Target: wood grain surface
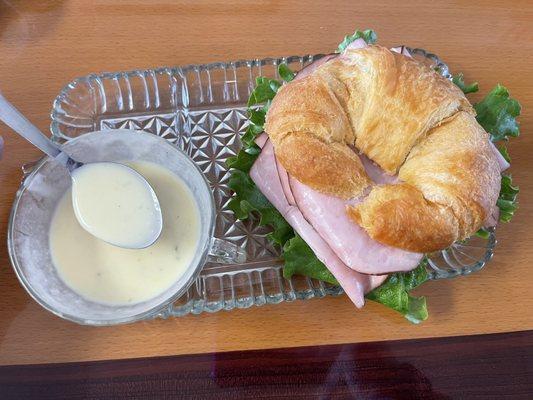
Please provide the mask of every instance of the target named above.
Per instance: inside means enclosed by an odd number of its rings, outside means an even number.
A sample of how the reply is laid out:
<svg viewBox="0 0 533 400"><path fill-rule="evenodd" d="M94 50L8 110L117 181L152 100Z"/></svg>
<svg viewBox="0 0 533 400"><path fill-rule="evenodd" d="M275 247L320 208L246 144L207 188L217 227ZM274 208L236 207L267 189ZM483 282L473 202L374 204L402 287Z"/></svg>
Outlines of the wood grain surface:
<svg viewBox="0 0 533 400"><path fill-rule="evenodd" d="M438 400L461 399L530 399L533 392L533 372L530 367L533 360L533 331L459 337L366 343L236 352L77 363L15 366L0 367L0 397L5 400L13 399L92 399L96 400L115 399L274 399L433 399Z"/></svg>
<svg viewBox="0 0 533 400"><path fill-rule="evenodd" d="M10 266L5 243L10 206L21 177L20 165L37 158L39 153L1 125L0 132L6 142L4 157L0 164L0 299L0 364L14 364L95 360L385 340L514 331L532 329L533 226L533 155L533 78L533 3L529 1L360 1L294 2L267 0L193 1L60 1L0 0L0 90L44 131L48 129L51 103L62 87L74 78L88 73L259 57L327 52L333 50L344 35L358 28L370 27L378 31L380 43L387 45L406 44L431 50L448 62L453 71L463 71L467 81L478 80L483 94L499 82L503 82L523 105L521 121L522 136L510 144L513 177L522 189L520 209L514 221L497 229L499 242L494 259L484 270L469 277L426 284L417 292L428 296L430 319L419 326L412 325L391 311L372 303L358 312L345 296L180 318L107 328L82 327L61 320L40 308L21 288Z"/></svg>

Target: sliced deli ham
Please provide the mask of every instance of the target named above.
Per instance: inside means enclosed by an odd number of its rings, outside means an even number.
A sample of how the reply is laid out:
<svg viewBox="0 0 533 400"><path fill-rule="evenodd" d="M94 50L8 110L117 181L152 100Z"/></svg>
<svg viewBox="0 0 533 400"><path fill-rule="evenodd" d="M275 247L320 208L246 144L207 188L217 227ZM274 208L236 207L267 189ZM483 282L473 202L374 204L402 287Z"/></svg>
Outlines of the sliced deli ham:
<svg viewBox="0 0 533 400"><path fill-rule="evenodd" d="M416 268L424 255L410 252L382 244L370 238L366 231L346 215L346 205L354 204L354 200L350 201L345 201L339 198L320 193L299 182L295 178L290 178L291 187L298 206L304 216L345 265L361 273L377 275L400 271L408 271Z"/></svg>
<svg viewBox="0 0 533 400"><path fill-rule="evenodd" d="M274 157L276 164L277 171L283 192L289 205L295 206L296 204L295 200L292 193L289 183L289 177L286 171L281 165L277 159L274 154ZM263 148L268 140L268 135L264 132L257 137L255 141L257 145L261 148ZM270 148L269 146L269 152Z"/></svg>
<svg viewBox="0 0 533 400"><path fill-rule="evenodd" d="M500 210L498 206L494 205L491 210L488 211L487 217L483 225L486 228L494 227L499 223ZM507 170L510 166L509 161L508 163L493 142L490 142L491 147L497 159L500 168L500 172Z"/></svg>
<svg viewBox="0 0 533 400"><path fill-rule="evenodd" d="M268 139L268 135L264 132L263 132L255 139L255 143L261 148L263 148L265 144Z"/></svg>
<svg viewBox="0 0 533 400"><path fill-rule="evenodd" d="M367 174L370 179L376 184L391 184L398 183L399 181L398 177L394 175L390 175L386 173L376 164L365 155L363 154L358 154L361 160Z"/></svg>
<svg viewBox="0 0 533 400"><path fill-rule="evenodd" d="M491 147L493 151L496 156L500 168L500 172L504 171L510 167L510 165L500 152L493 142L490 142Z"/></svg>
<svg viewBox="0 0 533 400"><path fill-rule="evenodd" d="M293 178L288 176L287 172L276 158L276 166L284 192L290 204L297 205L303 216L345 265L361 273L379 275L399 271L407 271L416 268L424 255L410 252L384 245L370 238L366 231L346 216L346 206L360 200L345 201L339 198L317 192ZM359 155L367 173L374 183L379 184L397 183L397 177L386 173L368 158L363 155Z"/></svg>
<svg viewBox="0 0 533 400"><path fill-rule="evenodd" d="M314 61L303 68L297 73L294 79L294 80L301 79L307 76L316 70L316 69L330 60L335 58L339 55L337 54L328 54L319 59L315 61Z"/></svg>
<svg viewBox="0 0 533 400"><path fill-rule="evenodd" d="M387 276L374 276L361 274L347 267L332 250L328 245L305 219L300 211L297 207L290 207L288 213L284 216L287 221L309 246L313 251L319 260L327 266L328 270L332 273L354 304L360 309L364 304L364 294L370 291L383 283Z"/></svg>
<svg viewBox="0 0 533 400"><path fill-rule="evenodd" d="M499 222L500 210L498 206L494 206L484 223L484 227L487 228L495 227L498 223Z"/></svg>
<svg viewBox="0 0 533 400"><path fill-rule="evenodd" d="M317 192L289 176L287 172L275 157L273 146L265 132L255 140L263 149L260 156L252 168L250 175L259 188L280 212L286 217L290 207L295 207L302 216L306 224L296 221L292 221L302 227L311 228L344 265L360 273L376 275L380 275L398 271L407 271L415 268L422 258L422 254L409 252L384 245L370 238L364 229L346 216L346 206L360 200L352 200L348 202L336 197L330 196ZM360 155L361 159L369 176L374 182L379 184L396 182L397 178L387 174L367 157ZM329 268L332 259L317 255ZM324 244L314 246L308 243L314 251ZM305 235L298 232L305 241ZM325 255L326 251L322 248L321 253ZM293 223L287 221L294 227Z"/></svg>
<svg viewBox="0 0 533 400"><path fill-rule="evenodd" d="M345 50L350 50L363 48L368 46L368 45L364 39L360 38L358 38L350 43L346 48Z"/></svg>
<svg viewBox="0 0 533 400"><path fill-rule="evenodd" d="M265 196L280 213L285 217L292 206L288 202L284 194L278 174L272 143L268 139L262 148L261 153L253 165L250 171L250 177Z"/></svg>
<svg viewBox="0 0 533 400"><path fill-rule="evenodd" d="M277 170L285 197L290 205L296 206L296 201L292 192L289 180L289 176L287 172L275 156Z"/></svg>
<svg viewBox="0 0 533 400"><path fill-rule="evenodd" d="M311 248L315 254L328 268L338 281L354 304L358 307L364 306L364 294L383 283L386 277L377 277L361 274L347 267L336 255L310 224L306 221L298 207L290 205L284 193L279 175L273 148L269 140L263 145L263 149L250 171L250 176L264 195L284 217L293 228Z"/></svg>

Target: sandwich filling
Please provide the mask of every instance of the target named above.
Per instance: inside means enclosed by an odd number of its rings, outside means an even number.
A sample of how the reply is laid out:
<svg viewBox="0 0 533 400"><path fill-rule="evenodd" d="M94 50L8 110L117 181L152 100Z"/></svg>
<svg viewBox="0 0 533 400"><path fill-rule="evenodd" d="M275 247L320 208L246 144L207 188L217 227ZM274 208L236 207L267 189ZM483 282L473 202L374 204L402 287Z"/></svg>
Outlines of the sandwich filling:
<svg viewBox="0 0 533 400"><path fill-rule="evenodd" d="M229 185L237 193L229 205L239 219L246 219L250 212L257 211L261 217L260 224L275 228L269 237L282 248L285 261L284 275L288 278L294 273L341 285L354 304L361 308L366 298L380 302L400 312L413 323L427 318L425 298L409 296L409 291L428 279L424 253L446 247L454 241L469 236L479 227L494 227L499 221L509 221L515 211L517 190L508 175L501 175L501 191L497 202L492 189L500 184L500 174L510 166L506 148L496 148L492 141L519 135L515 119L520 111L518 103L510 98L505 88L499 86L473 108L456 87L467 93L477 90L477 84L467 86L460 75L454 77L454 87L439 81L459 101L444 110L449 115L435 125L431 115L428 127L419 139L412 137L414 145L389 146L401 132L391 124L391 136L372 123L363 130L357 123L365 109L348 105L355 98L347 93L343 81L352 79L349 65L360 68L366 61L353 53L376 41L373 31L358 32L341 42L338 53L325 56L294 74L284 65L280 65L279 74L287 82L291 81L292 94L285 93L271 103L281 84L268 78L257 78L258 89L250 97L249 106L266 103L262 109L249 109L251 124L242 139L245 148L228 163L234 169ZM441 230L450 232L434 243L415 244L410 248L409 242L397 242L401 232L412 235L414 227L401 225L406 212L419 218L414 235L427 238L442 228L439 224L453 223ZM391 163L374 151L380 143L388 143ZM405 87L398 83L383 89L396 94ZM390 50L411 59L408 50L403 46ZM372 228L381 225L391 241ZM388 57L399 65L407 61ZM394 213L382 213L383 204ZM367 136L366 143L360 143L362 132ZM298 92L308 97L298 102ZM324 100L312 99L313 92ZM375 46L376 52L389 51ZM391 115L384 115L385 121L390 121ZM471 168L480 170L478 177ZM267 109L270 117L265 125ZM477 234L483 236L483 228Z"/></svg>

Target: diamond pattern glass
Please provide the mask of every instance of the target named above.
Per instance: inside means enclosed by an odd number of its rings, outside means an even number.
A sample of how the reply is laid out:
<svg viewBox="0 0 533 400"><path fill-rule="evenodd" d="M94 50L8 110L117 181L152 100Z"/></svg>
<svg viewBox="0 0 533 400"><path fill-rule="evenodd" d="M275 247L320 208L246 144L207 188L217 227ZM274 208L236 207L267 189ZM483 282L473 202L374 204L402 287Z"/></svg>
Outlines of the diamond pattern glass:
<svg viewBox="0 0 533 400"><path fill-rule="evenodd" d="M295 71L324 55L296 56L274 59L252 60L137 71L91 75L77 79L66 86L56 99L53 106L51 127L53 140L61 142L91 131L122 128L144 131L163 137L183 150L198 164L209 180L214 194L217 210L216 236L233 242L243 247L249 256L245 264L229 265L206 264L196 282L181 299L160 314L164 317L249 307L255 305L342 294L341 288L305 277L295 277L290 280L283 279L280 252L265 239L269 228L258 227L256 219L236 221L232 212L226 208L232 194L227 186L230 173L225 164L227 158L236 154L241 146L240 138L247 126L246 102L257 76L278 77L277 64L286 63ZM467 274L482 268L492 255L496 237L492 229L488 239L476 238L454 245L449 249L430 255L429 271L432 280ZM410 49L414 57L430 66L446 77L451 77L448 68L437 56L420 49Z"/></svg>

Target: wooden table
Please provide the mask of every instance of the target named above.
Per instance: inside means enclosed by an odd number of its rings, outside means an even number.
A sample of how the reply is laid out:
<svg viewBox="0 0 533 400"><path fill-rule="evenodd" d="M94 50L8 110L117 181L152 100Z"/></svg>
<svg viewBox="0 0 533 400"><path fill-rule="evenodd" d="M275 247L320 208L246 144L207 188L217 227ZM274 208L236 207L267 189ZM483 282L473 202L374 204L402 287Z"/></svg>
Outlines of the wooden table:
<svg viewBox="0 0 533 400"><path fill-rule="evenodd" d="M532 263L533 259L533 167L533 116L533 3L527 0L505 1L424 1L353 1L303 2L231 0L227 1L169 1L59 1L36 2L11 0L0 2L0 87L6 97L10 99L44 132L48 129L51 103L62 87L74 78L90 73L273 56L327 52L333 50L346 34L357 28L371 27L379 33L379 43L390 46L402 44L429 49L448 62L453 71L464 71L466 81L478 80L483 95L498 82L504 83L523 106L521 125L522 136L510 144L513 177L520 186L520 209L513 222L498 229L499 242L493 261L481 272L465 278L426 284L417 292L428 296L430 319L419 326L410 324L400 316L378 305L370 304L358 312L345 296L165 320L159 320L108 328L83 327L60 319L40 308L23 290L11 269L5 244L0 247L0 365L68 362L245 350L507 332L533 329ZM37 158L40 153L1 125L0 132L6 141L4 157L0 164L0 242L5 243L9 211L21 178L20 165Z"/></svg>

